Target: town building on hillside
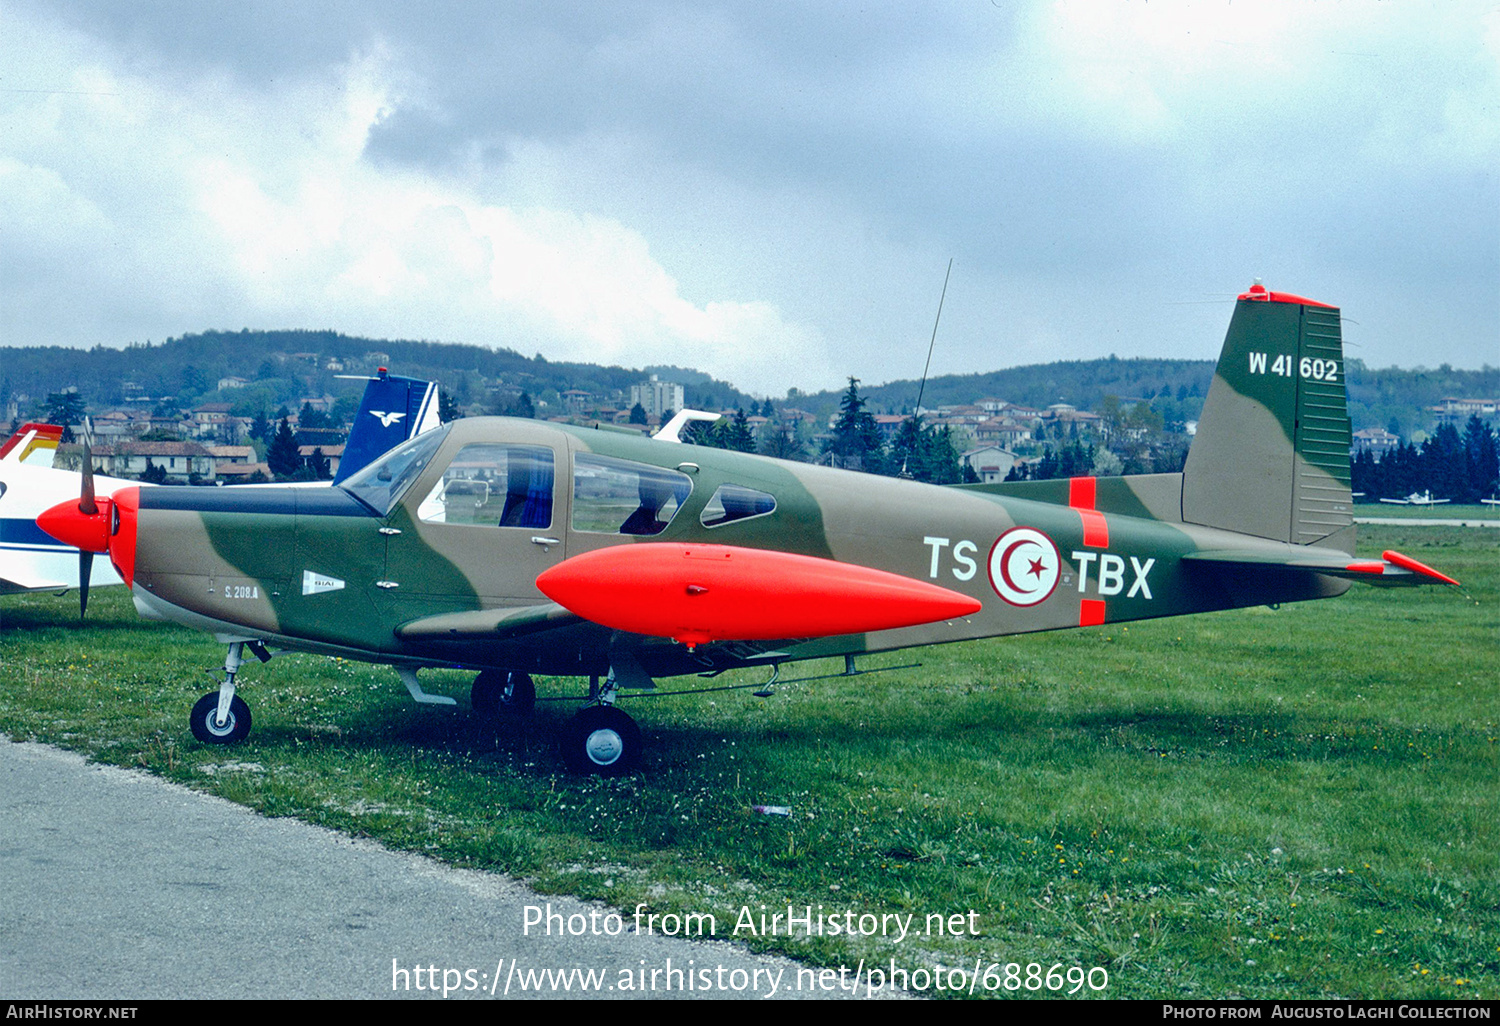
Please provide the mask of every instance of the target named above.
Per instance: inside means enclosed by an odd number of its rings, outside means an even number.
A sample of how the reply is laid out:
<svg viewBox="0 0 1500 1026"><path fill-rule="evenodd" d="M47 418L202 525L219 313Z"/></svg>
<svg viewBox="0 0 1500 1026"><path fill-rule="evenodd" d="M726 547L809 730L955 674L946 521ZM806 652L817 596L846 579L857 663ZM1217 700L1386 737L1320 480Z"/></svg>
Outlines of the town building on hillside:
<svg viewBox="0 0 1500 1026"><path fill-rule="evenodd" d="M1500 399L1456 398L1444 398L1431 409L1440 422L1464 423L1471 416L1476 416L1484 420L1495 418L1500 409Z"/></svg>
<svg viewBox="0 0 1500 1026"><path fill-rule="evenodd" d="M313 467L318 451L321 450L322 457L328 461L328 470L330 475L337 475L340 461L345 450L345 445L339 444L326 446L304 445L299 445L298 450L301 461L304 466Z"/></svg>
<svg viewBox="0 0 1500 1026"><path fill-rule="evenodd" d="M215 481L216 461L207 448L195 441L135 441L93 446L92 461L95 472L121 478L139 478L149 470L160 468L166 473L168 482L183 483L193 478L206 482ZM77 471L82 468L81 445L59 446L55 464L58 468Z"/></svg>
<svg viewBox="0 0 1500 1026"><path fill-rule="evenodd" d="M146 429L147 432L167 432L183 438L192 423L177 416L158 416L153 414L149 419Z"/></svg>
<svg viewBox="0 0 1500 1026"><path fill-rule="evenodd" d="M95 439L100 442L113 442L123 440L137 434L132 429L132 417L124 411L115 410L91 416L91 422Z"/></svg>
<svg viewBox="0 0 1500 1026"><path fill-rule="evenodd" d="M206 447L209 453L215 459L216 473L222 473L226 465L233 464L251 464L257 461L255 449L251 446L237 445L210 445Z"/></svg>
<svg viewBox="0 0 1500 1026"><path fill-rule="evenodd" d="M1020 442L1030 440L1033 436L1031 421L1024 422L1008 416L997 416L990 419L976 426L972 431L976 441L1004 446L1012 446Z"/></svg>
<svg viewBox="0 0 1500 1026"><path fill-rule="evenodd" d="M341 446L346 442L348 433L343 428L304 428L299 426L294 433L295 439L298 445L303 448L318 447L323 448L325 453L335 446Z"/></svg>
<svg viewBox="0 0 1500 1026"><path fill-rule="evenodd" d="M264 462L236 463L219 464L216 468L215 484L232 484L243 483L252 479L269 482L273 477L268 464Z"/></svg>
<svg viewBox="0 0 1500 1026"><path fill-rule="evenodd" d="M992 415L983 408L974 404L962 404L958 405L944 405L939 407L938 412L945 419L977 425L988 419Z"/></svg>
<svg viewBox="0 0 1500 1026"><path fill-rule="evenodd" d="M231 405L226 403L208 403L194 408L192 415L192 435L197 438L214 437L220 435L233 420L230 413Z"/></svg>
<svg viewBox="0 0 1500 1026"><path fill-rule="evenodd" d="M631 386L631 406L639 404L648 416L660 417L663 412L668 410L677 411L682 409L685 403L685 393L682 385L660 380L658 375L652 374L648 381Z"/></svg>
<svg viewBox="0 0 1500 1026"><path fill-rule="evenodd" d="M873 419L881 437L882 442L889 444L898 434L903 423L911 418L907 415L875 414Z"/></svg>
<svg viewBox="0 0 1500 1026"><path fill-rule="evenodd" d="M1377 463L1387 453L1399 447L1401 440L1399 436L1391 433L1383 428L1369 428L1354 432L1353 437L1354 448L1356 453L1367 451L1371 452L1373 458Z"/></svg>
<svg viewBox="0 0 1500 1026"><path fill-rule="evenodd" d="M1079 410L1070 404L1064 403L1058 403L1049 405L1042 418L1050 423L1062 425L1076 426L1081 430L1088 430L1097 429L1103 418L1098 414Z"/></svg>
<svg viewBox="0 0 1500 1026"><path fill-rule="evenodd" d="M1019 459L1016 453L996 445L985 445L966 451L961 458L962 462L973 471L981 483L987 484L1003 482Z"/></svg>

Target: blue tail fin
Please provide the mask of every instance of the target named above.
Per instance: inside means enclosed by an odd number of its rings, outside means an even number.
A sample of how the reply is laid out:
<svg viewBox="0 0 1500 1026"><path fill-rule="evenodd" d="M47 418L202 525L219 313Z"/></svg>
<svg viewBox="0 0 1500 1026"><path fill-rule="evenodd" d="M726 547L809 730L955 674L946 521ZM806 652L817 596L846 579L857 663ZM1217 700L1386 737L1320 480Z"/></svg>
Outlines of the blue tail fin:
<svg viewBox="0 0 1500 1026"><path fill-rule="evenodd" d="M354 421L333 483L338 484L389 450L407 439L439 425L437 383L388 374L387 369L381 368L377 377L369 379L360 407Z"/></svg>

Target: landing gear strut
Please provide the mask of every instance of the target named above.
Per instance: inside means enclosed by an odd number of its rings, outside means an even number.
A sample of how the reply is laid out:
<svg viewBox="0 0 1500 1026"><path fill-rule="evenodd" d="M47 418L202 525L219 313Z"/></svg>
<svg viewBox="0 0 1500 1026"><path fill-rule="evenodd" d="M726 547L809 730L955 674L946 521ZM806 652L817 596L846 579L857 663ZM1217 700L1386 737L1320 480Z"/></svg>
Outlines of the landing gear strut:
<svg viewBox="0 0 1500 1026"><path fill-rule="evenodd" d="M487 717L492 717L502 713L520 717L529 716L534 710L536 698L535 684L529 674L519 671L484 670L477 675L471 688L471 705L476 714Z"/></svg>

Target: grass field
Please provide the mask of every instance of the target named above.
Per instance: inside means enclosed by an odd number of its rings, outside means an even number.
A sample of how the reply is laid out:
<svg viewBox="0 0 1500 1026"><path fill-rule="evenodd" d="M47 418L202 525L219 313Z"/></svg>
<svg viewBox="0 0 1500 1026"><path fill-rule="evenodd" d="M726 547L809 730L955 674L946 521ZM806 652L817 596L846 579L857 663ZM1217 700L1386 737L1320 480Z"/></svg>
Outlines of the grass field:
<svg viewBox="0 0 1500 1026"><path fill-rule="evenodd" d="M893 959L907 968L1012 963L1108 970L1110 997L1497 997L1500 988L1500 531L1414 527L1361 528L1362 553L1395 547L1459 579L1464 588L1355 589L1341 599L896 653L886 663L923 661L919 670L786 686L765 701L743 691L623 701L642 724L648 745L643 771L623 780L576 779L563 772L550 735L572 706L545 704L531 724L486 728L460 711L413 707L390 669L300 655L247 666L242 691L256 718L249 741L229 751L194 743L185 716L224 654L209 637L137 619L120 589L97 591L81 628L72 595L0 598L0 732L75 749L99 761L142 768L277 816L294 816L466 866L514 872L542 888L658 911L713 913L727 938L742 906L881 913L977 913L978 936L752 939L752 946L826 964ZM430 673L424 687L465 695L467 675ZM541 680L542 696L575 695L577 683ZM789 807L788 817L753 812L764 805ZM837 670L812 663L787 676Z"/></svg>
<svg viewBox="0 0 1500 1026"><path fill-rule="evenodd" d="M1458 519L1492 521L1500 523L1500 506L1477 504L1468 505L1454 504L1420 505L1404 505L1374 502L1355 505L1354 512L1356 518L1372 517L1414 519Z"/></svg>

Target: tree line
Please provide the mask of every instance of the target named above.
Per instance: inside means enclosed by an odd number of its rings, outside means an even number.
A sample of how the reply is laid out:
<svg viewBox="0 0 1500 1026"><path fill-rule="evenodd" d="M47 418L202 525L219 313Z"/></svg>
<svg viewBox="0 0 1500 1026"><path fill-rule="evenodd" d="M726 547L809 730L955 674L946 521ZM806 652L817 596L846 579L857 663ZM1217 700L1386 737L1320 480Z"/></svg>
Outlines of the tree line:
<svg viewBox="0 0 1500 1026"><path fill-rule="evenodd" d="M1495 497L1500 488L1500 462L1497 458L1497 433L1476 416L1470 416L1461 435L1453 423L1442 423L1419 447L1408 442L1387 453L1377 463L1371 450L1364 450L1353 459L1351 469L1352 488L1357 494L1357 501L1374 502L1381 498L1402 498L1415 493L1430 493L1432 498L1468 504Z"/></svg>

